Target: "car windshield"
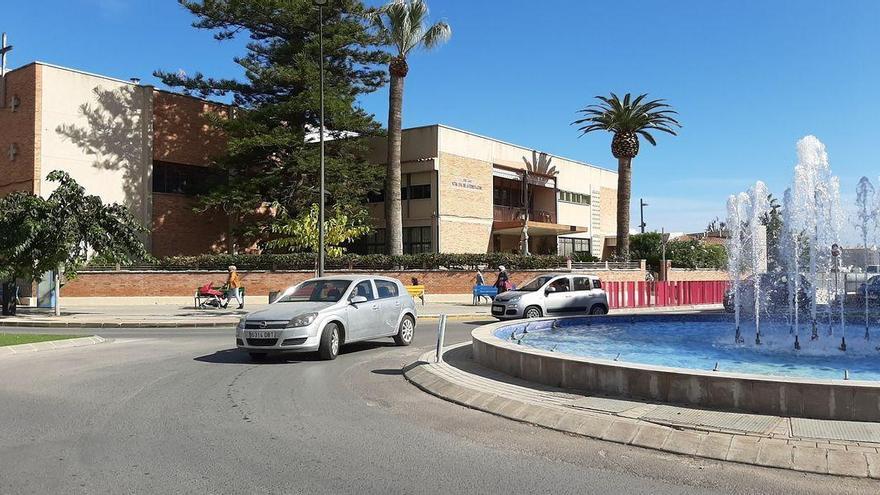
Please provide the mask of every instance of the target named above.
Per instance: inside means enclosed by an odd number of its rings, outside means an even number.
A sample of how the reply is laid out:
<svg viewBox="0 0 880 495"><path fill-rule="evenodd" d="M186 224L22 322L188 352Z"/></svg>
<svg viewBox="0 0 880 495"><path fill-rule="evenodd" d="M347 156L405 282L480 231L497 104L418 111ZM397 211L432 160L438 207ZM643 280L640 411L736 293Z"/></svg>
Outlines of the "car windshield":
<svg viewBox="0 0 880 495"><path fill-rule="evenodd" d="M281 298L276 302L280 303L303 302L336 302L340 300L351 283L349 280L309 280L295 287L292 292Z"/></svg>
<svg viewBox="0 0 880 495"><path fill-rule="evenodd" d="M545 276L540 276L533 279L517 289L519 291L537 291L542 287L550 280L555 277L547 275L543 275Z"/></svg>

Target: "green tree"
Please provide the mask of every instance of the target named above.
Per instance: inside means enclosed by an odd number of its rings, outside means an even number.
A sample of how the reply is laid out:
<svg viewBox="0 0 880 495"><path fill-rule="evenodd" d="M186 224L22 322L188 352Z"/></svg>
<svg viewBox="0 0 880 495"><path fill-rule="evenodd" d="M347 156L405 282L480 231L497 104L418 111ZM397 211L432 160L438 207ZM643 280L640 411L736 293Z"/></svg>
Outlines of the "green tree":
<svg viewBox="0 0 880 495"><path fill-rule="evenodd" d="M319 201L319 150L315 143L320 124L320 93L319 14L311 0L179 0L182 5L197 17L193 27L213 31L217 40L227 40L244 34L250 38L246 54L233 60L244 70L244 79L215 79L197 72L190 76L179 72L156 71L155 75L168 85L202 97L231 97L233 116L214 114L211 123L229 139L225 155L215 161L228 178L202 197L203 208L219 208L239 219L248 219L238 227L245 233L258 237L266 234L271 217L251 214L261 205L279 203L295 217ZM367 139L351 139L382 135L381 125L357 103L358 97L384 86L386 76L381 68L388 56L377 47L380 41L365 21L367 10L360 0L332 0L324 10L324 24L327 202L353 209L362 209L367 193L381 190L382 167L368 163L369 144Z"/></svg>
<svg viewBox="0 0 880 495"><path fill-rule="evenodd" d="M271 232L275 237L266 244L269 248L275 250L318 252L319 244L319 208L317 204L313 204L308 212L296 217L290 217L286 211L282 211L277 220L270 225ZM324 223L325 231L325 251L329 257L340 257L346 250L345 245L365 235L371 231L366 214L362 211L350 215L337 205L325 219Z"/></svg>
<svg viewBox="0 0 880 495"><path fill-rule="evenodd" d="M645 259L647 264L654 270L660 272L662 249L662 234L654 232L648 232L646 233L632 235L630 241L630 252L631 258L636 260Z"/></svg>
<svg viewBox="0 0 880 495"><path fill-rule="evenodd" d="M49 271L63 272L67 278L74 278L78 268L85 264L90 255L97 255L112 263L126 263L145 258L147 254L139 236L146 230L125 206L115 204L105 205L98 196L85 194L84 189L65 172L53 171L48 174L47 179L59 185L46 199L26 192L15 192L0 199L0 279L7 281L4 285L4 298L15 292L15 280L33 282ZM5 313L9 312L8 304L4 304Z"/></svg>
<svg viewBox="0 0 880 495"><path fill-rule="evenodd" d="M401 196L401 163L402 115L404 80L408 73L407 55L414 49L419 48L431 49L447 41L451 35L451 27L442 20L428 27L428 5L422 0L392 0L370 16L386 44L392 47L395 52L389 64L390 79L387 160L384 203L385 208L386 238L389 254L398 255L403 254Z"/></svg>
<svg viewBox="0 0 880 495"><path fill-rule="evenodd" d="M639 153L639 135L653 145L657 143L650 131L660 131L676 136L675 127L682 127L673 115L677 114L663 99L644 101L648 94L643 94L633 99L628 92L621 101L616 94L611 93L610 97L596 96L601 103L587 106L578 112L585 116L572 123L579 126L582 135L595 131L605 131L613 133L611 148L612 154L618 161L617 219L617 255L624 259L629 259L629 237L632 161Z"/></svg>
<svg viewBox="0 0 880 495"><path fill-rule="evenodd" d="M721 270L726 268L727 260L727 255L726 248L722 245L708 243L695 239L690 240L672 240L667 243L666 254L668 260L670 260L673 267L694 269L701 268Z"/></svg>

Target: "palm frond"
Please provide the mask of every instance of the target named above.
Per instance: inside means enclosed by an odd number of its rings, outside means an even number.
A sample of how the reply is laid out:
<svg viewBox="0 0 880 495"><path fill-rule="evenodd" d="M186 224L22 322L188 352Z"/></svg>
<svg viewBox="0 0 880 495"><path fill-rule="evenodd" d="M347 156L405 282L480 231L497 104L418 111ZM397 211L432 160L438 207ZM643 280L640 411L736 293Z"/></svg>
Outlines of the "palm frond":
<svg viewBox="0 0 880 495"><path fill-rule="evenodd" d="M612 91L609 96L598 95L595 97L600 103L588 105L578 111L583 117L571 123L580 126L578 130L583 134L599 130L614 132L636 133L646 138L651 144L655 144L654 138L648 130L655 130L676 135L674 128L682 127L678 120L674 117L678 113L663 99L647 100L647 94L641 94L634 98L630 93L626 93L622 99Z"/></svg>

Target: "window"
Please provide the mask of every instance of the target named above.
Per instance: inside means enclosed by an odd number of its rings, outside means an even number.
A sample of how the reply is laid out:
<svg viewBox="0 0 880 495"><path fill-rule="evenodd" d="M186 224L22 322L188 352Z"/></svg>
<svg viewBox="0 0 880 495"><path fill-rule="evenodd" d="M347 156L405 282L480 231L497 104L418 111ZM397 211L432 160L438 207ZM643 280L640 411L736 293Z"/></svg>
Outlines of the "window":
<svg viewBox="0 0 880 495"><path fill-rule="evenodd" d="M569 281L567 277L562 278L555 280L549 284L547 290L551 292L565 292L569 291Z"/></svg>
<svg viewBox="0 0 880 495"><path fill-rule="evenodd" d="M591 285L589 277L573 277L573 291L584 291L591 290Z"/></svg>
<svg viewBox="0 0 880 495"><path fill-rule="evenodd" d="M397 284L393 282L384 280L374 280L377 288L379 299L386 298L398 297L399 293Z"/></svg>
<svg viewBox="0 0 880 495"><path fill-rule="evenodd" d="M596 289L600 289L602 288L601 281L598 279L594 279L593 282L593 288Z"/></svg>
<svg viewBox="0 0 880 495"><path fill-rule="evenodd" d="M366 280L357 284L353 290L352 297L356 296L360 296L365 297L368 301L375 299L371 282Z"/></svg>
<svg viewBox="0 0 880 495"><path fill-rule="evenodd" d="M432 230L429 225L424 227L407 227L403 228L403 247L406 254L430 253L432 244L431 240L432 236Z"/></svg>
<svg viewBox="0 0 880 495"><path fill-rule="evenodd" d="M420 185L411 185L407 193L407 188L403 188L402 193L402 199L406 200L427 199L431 198L431 184L424 184Z"/></svg>
<svg viewBox="0 0 880 495"><path fill-rule="evenodd" d="M584 205L591 205L591 196L588 194L576 193L568 191L560 190L558 192L558 197L559 201L569 203Z"/></svg>
<svg viewBox="0 0 880 495"><path fill-rule="evenodd" d="M225 178L220 171L208 167L188 165L158 161L153 162L153 192L162 193L182 194L191 196L205 194L215 187L225 182Z"/></svg>
<svg viewBox="0 0 880 495"><path fill-rule="evenodd" d="M581 252L590 253L591 251L591 246L590 239L572 238L566 238L560 237L558 240L558 255L567 256L572 254Z"/></svg>
<svg viewBox="0 0 880 495"><path fill-rule="evenodd" d="M375 229L375 230L353 242L350 247L350 251L357 254L381 254L385 252L385 229Z"/></svg>
<svg viewBox="0 0 880 495"><path fill-rule="evenodd" d="M412 185L408 187L405 186L401 187L401 200L431 199L431 184L421 184L419 185ZM384 191L380 191L378 192L370 192L367 196L367 202L372 203L384 202Z"/></svg>
<svg viewBox="0 0 880 495"><path fill-rule="evenodd" d="M275 302L282 303L309 302L335 302L339 301L351 282L347 280L311 280L303 283L296 287L293 293L286 295Z"/></svg>

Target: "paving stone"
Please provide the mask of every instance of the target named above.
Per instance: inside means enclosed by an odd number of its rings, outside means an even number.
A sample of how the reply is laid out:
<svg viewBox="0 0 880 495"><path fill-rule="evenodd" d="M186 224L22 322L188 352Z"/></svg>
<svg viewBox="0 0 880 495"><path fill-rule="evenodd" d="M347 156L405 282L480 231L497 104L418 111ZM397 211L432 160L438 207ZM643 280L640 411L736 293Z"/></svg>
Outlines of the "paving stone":
<svg viewBox="0 0 880 495"><path fill-rule="evenodd" d="M880 479L880 453L869 453L865 454L868 465L868 470L870 478Z"/></svg>
<svg viewBox="0 0 880 495"><path fill-rule="evenodd" d="M829 474L852 476L866 477L868 473L867 468L867 459L864 453L835 450L828 450L828 470Z"/></svg>
<svg viewBox="0 0 880 495"><path fill-rule="evenodd" d="M733 435L711 433L704 437L696 453L697 456L711 458L721 460L725 460L733 438Z"/></svg>
<svg viewBox="0 0 880 495"><path fill-rule="evenodd" d="M630 421L614 421L601 438L604 440L627 444L631 442L635 436L638 430L638 424Z"/></svg>
<svg viewBox="0 0 880 495"><path fill-rule="evenodd" d="M799 471L810 472L824 474L828 472L827 461L827 450L807 447L799 447L795 446L793 450L794 451L792 468Z"/></svg>
<svg viewBox="0 0 880 495"><path fill-rule="evenodd" d="M805 448L816 448L818 443L814 441L796 440L789 440L789 444L796 447Z"/></svg>
<svg viewBox="0 0 880 495"><path fill-rule="evenodd" d="M674 430L669 436L663 444L662 449L672 452L688 455L694 455L699 447L702 439L706 434L702 434L688 431L682 431Z"/></svg>
<svg viewBox="0 0 880 495"><path fill-rule="evenodd" d="M760 447L757 438L745 436L734 436L728 452L727 460L737 462L752 464L756 462L757 457Z"/></svg>
<svg viewBox="0 0 880 495"><path fill-rule="evenodd" d="M672 433L673 430L657 426L643 425L639 429L636 435L632 441L632 445L656 449L661 449L668 436Z"/></svg>
<svg viewBox="0 0 880 495"><path fill-rule="evenodd" d="M817 443L817 447L820 448L828 450L842 450L840 451L846 450L846 446L844 445L839 444L823 443Z"/></svg>
<svg viewBox="0 0 880 495"><path fill-rule="evenodd" d="M579 425L583 422L589 418L579 414L564 414L562 417L553 428L557 429L561 431L569 432L574 433Z"/></svg>
<svg viewBox="0 0 880 495"><path fill-rule="evenodd" d="M874 448L870 447L864 447L856 445L847 445L846 448L847 451L856 452L871 453L875 453L878 451Z"/></svg>
<svg viewBox="0 0 880 495"><path fill-rule="evenodd" d="M761 442L759 452L756 461L758 464L766 466L790 469L792 465L793 447L787 444L769 443Z"/></svg>
<svg viewBox="0 0 880 495"><path fill-rule="evenodd" d="M596 417L579 424L575 432L580 435L595 438L601 438L610 427L613 422L612 419L604 417Z"/></svg>

